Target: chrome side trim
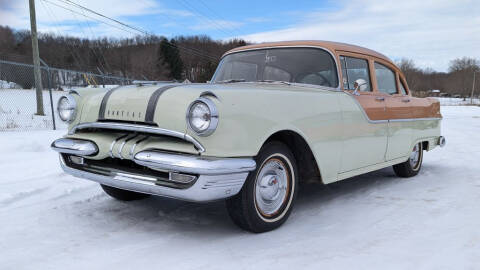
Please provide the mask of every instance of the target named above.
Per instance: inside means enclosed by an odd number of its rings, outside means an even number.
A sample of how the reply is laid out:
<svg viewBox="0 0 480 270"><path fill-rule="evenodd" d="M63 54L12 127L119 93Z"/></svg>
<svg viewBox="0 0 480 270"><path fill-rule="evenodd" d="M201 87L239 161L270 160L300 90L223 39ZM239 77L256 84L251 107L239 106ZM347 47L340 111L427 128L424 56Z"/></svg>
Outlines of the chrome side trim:
<svg viewBox="0 0 480 270"><path fill-rule="evenodd" d="M431 117L433 118L416 118L400 119L390 119L389 122L404 122L421 121L425 121L436 120L440 120L443 118L437 118Z"/></svg>
<svg viewBox="0 0 480 270"><path fill-rule="evenodd" d="M368 119L368 122L371 123L376 124L387 123L390 121L388 120L372 120Z"/></svg>
<svg viewBox="0 0 480 270"><path fill-rule="evenodd" d="M131 191L143 193L195 202L205 202L228 198L237 194L241 189L249 173L247 172L218 175L200 175L191 187L184 189L173 188L159 185L154 182L152 178L123 172L114 172L108 175L97 174L70 167L65 162L60 154L60 161L62 169L67 173L76 177L91 180L101 184Z"/></svg>
<svg viewBox="0 0 480 270"><path fill-rule="evenodd" d="M256 167L256 162L250 158L223 158L205 157L190 155L184 155L167 153L153 150L146 150L136 154L134 158L134 162L140 165L148 167L155 170L166 171L171 171L194 174L199 174L212 175L238 173L253 171Z"/></svg>
<svg viewBox="0 0 480 270"><path fill-rule="evenodd" d="M55 151L62 153L71 154L81 156L87 156L94 155L98 153L98 148L96 144L90 141L74 139L60 138L51 143L51 148Z"/></svg>
<svg viewBox="0 0 480 270"><path fill-rule="evenodd" d="M205 149L200 142L195 139L189 135L181 132L169 130L161 128L141 125L129 124L118 123L112 122L89 122L76 125L70 129L68 134L71 135L75 134L79 130L90 128L96 128L114 130L127 131L131 131L135 132L152 134L169 136L179 138L191 143L196 147L199 152L205 152Z"/></svg>

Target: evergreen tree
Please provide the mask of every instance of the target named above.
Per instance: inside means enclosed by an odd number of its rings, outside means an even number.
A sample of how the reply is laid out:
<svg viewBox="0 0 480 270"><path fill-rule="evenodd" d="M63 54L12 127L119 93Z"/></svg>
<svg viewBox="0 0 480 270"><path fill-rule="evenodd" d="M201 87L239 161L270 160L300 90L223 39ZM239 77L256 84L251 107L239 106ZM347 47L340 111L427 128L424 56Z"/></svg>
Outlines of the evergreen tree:
<svg viewBox="0 0 480 270"><path fill-rule="evenodd" d="M211 80L214 73L217 67L218 63L214 63L210 61L208 61L201 69L201 71L198 77L198 81L201 82L205 82Z"/></svg>
<svg viewBox="0 0 480 270"><path fill-rule="evenodd" d="M160 43L158 51L158 67L161 68L167 66L169 70L169 74L170 78L178 80L182 79L183 75L183 71L184 67L183 62L180 56L180 52L176 44L175 40L168 41L166 38L163 38Z"/></svg>

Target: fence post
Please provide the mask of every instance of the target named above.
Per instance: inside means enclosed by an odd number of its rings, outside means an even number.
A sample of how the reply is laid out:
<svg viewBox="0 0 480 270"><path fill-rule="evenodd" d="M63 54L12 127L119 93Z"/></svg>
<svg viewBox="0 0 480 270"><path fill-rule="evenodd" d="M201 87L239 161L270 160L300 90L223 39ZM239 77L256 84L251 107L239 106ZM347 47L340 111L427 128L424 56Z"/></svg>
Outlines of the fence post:
<svg viewBox="0 0 480 270"><path fill-rule="evenodd" d="M473 82L471 94L471 102L472 106L474 104L473 101L474 96L475 84L475 78L476 72L474 69L473 74Z"/></svg>
<svg viewBox="0 0 480 270"><path fill-rule="evenodd" d="M42 64L46 66L47 74L47 80L49 91L50 103L53 127L53 130L56 130L55 114L54 109L53 103L52 88L52 83L51 78L50 67L41 59L39 60L43 63Z"/></svg>
<svg viewBox="0 0 480 270"><path fill-rule="evenodd" d="M51 78L50 68L48 66L47 69L48 83L49 89L50 103L51 107L51 111L53 127L53 130L56 130L55 113L55 112L53 104L52 87L53 89Z"/></svg>

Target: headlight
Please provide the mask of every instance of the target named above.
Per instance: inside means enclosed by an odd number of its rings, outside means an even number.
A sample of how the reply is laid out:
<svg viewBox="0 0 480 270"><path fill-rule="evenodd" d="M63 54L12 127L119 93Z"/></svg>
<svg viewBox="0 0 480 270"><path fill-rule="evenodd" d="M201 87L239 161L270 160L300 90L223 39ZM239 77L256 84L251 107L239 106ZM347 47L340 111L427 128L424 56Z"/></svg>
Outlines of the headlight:
<svg viewBox="0 0 480 270"><path fill-rule="evenodd" d="M58 113L59 116L62 121L70 123L71 122L75 119L76 115L76 109L77 105L75 100L72 95L68 95L66 96L62 96L58 101L57 109Z"/></svg>
<svg viewBox="0 0 480 270"><path fill-rule="evenodd" d="M200 136L208 136L214 132L218 124L218 112L216 106L213 101L207 98L201 97L196 100L190 104L187 110L187 121L188 127Z"/></svg>

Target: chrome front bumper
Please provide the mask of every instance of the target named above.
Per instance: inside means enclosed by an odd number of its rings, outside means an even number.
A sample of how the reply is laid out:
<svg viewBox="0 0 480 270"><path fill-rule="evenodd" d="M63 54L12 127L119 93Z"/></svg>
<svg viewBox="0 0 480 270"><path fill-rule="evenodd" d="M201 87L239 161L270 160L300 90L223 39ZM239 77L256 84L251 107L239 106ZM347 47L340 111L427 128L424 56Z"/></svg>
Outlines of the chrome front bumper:
<svg viewBox="0 0 480 270"><path fill-rule="evenodd" d="M76 177L88 179L105 185L127 190L189 201L200 202L210 201L227 198L236 195L241 189L250 171L256 169L256 162L251 158L218 158L179 154L167 153L156 150L143 151L136 154L133 161L138 164L160 172L193 174L197 176L195 182L187 188L177 188L160 185L151 178L143 175L117 171L106 174L94 173L76 168L68 165L62 154L85 156L85 149L99 149L93 142L62 138L52 142L52 149L60 153L60 161L62 169L67 173Z"/></svg>

